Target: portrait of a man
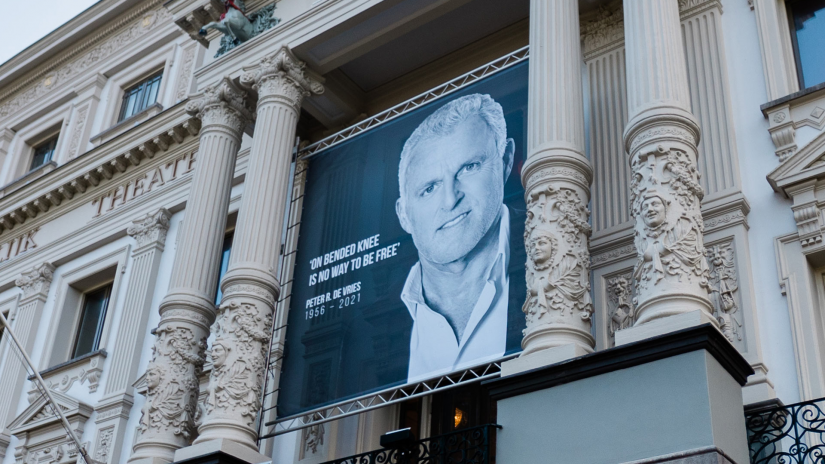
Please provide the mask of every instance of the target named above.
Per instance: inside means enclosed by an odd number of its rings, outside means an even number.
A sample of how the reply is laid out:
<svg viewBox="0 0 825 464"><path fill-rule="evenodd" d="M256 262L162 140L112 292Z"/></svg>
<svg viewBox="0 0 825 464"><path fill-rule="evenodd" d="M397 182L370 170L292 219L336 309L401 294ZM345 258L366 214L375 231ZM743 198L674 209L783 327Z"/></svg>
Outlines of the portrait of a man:
<svg viewBox="0 0 825 464"><path fill-rule="evenodd" d="M512 170L515 147L514 140L508 137L502 106L488 95L473 94L445 103L416 128L403 146L399 167L399 197L396 203L396 211L401 227L410 234L418 254L418 262L412 266L400 295L413 321L410 343L408 381L416 381L501 357L506 351L509 280L507 271L510 254L510 214L503 202L505 184Z"/></svg>

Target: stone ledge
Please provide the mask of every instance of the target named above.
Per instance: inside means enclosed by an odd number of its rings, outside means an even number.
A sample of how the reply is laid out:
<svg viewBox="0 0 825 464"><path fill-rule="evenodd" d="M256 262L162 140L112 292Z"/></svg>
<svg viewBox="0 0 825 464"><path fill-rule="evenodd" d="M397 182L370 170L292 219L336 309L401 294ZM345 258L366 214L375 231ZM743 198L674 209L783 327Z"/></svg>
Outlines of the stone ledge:
<svg viewBox="0 0 825 464"><path fill-rule="evenodd" d="M489 390L491 399L496 401L607 373L640 365L694 351L705 350L714 357L739 384L745 386L748 376L754 373L750 365L720 332L710 324L701 325L590 354L560 363L524 372L507 377L481 382Z"/></svg>
<svg viewBox="0 0 825 464"><path fill-rule="evenodd" d="M737 463L721 450L715 447L707 447L693 450L684 451L656 457L622 463L623 464L655 464L659 463L666 464L748 464L746 463Z"/></svg>

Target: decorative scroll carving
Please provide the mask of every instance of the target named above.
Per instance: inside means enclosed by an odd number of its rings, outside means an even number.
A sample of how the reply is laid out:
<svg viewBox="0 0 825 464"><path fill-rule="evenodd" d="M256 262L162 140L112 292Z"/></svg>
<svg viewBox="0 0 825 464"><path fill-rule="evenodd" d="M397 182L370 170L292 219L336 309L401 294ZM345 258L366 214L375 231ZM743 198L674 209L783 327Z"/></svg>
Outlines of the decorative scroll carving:
<svg viewBox="0 0 825 464"><path fill-rule="evenodd" d="M676 148L669 149L659 144L655 149L635 157L631 165L634 173L631 183L631 206L633 216L642 219L637 221L635 242L640 256L634 274L637 295L653 293L656 286L666 279L673 285L696 283L702 287L707 287L708 266L704 256L703 235L704 227L699 206L703 193L695 163L690 158L687 152Z"/></svg>
<svg viewBox="0 0 825 464"><path fill-rule="evenodd" d="M225 77L221 81L214 85L206 88L200 98L188 102L185 109L189 114L202 120L204 126L222 126L234 133L240 135L247 123L253 119L253 115L249 110L247 104L247 93L236 86L231 79Z"/></svg>
<svg viewBox="0 0 825 464"><path fill-rule="evenodd" d="M549 187L531 192L528 200L525 242L528 249L527 276L527 299L522 309L527 316L528 332L533 325L564 320L568 324L579 318L589 326L593 309L590 296L588 238L591 232L590 226L587 221L589 211L577 193L573 189Z"/></svg>
<svg viewBox="0 0 825 464"><path fill-rule="evenodd" d="M268 98L283 98L298 112L304 98L314 94L318 95L324 93L324 88L321 83L307 74L305 63L297 59L289 49L284 46L274 53L263 58L255 71L245 73L241 78L241 84L256 89L259 95L259 105Z"/></svg>
<svg viewBox="0 0 825 464"><path fill-rule="evenodd" d="M609 279L607 283L608 307L608 333L612 340L618 330L622 330L632 326L635 320L635 310L632 299L632 273L627 273Z"/></svg>
<svg viewBox="0 0 825 464"><path fill-rule="evenodd" d="M49 263L43 263L28 271L23 272L19 278L15 280L15 285L19 287L23 290L23 298L27 298L37 294L46 294L53 277L53 273L55 269L53 265Z"/></svg>
<svg viewBox="0 0 825 464"><path fill-rule="evenodd" d="M206 408L207 416L243 416L248 426L253 427L260 404L261 390L264 378L266 353L272 325L272 317L269 307L261 311L255 303L234 300L221 305L218 316L212 327L212 333L216 334L216 338L212 345L211 354L213 368L211 373Z"/></svg>
<svg viewBox="0 0 825 464"><path fill-rule="evenodd" d="M706 249L706 254L710 267L710 291L711 299L714 309L714 315L719 323L721 331L733 344L742 340L741 328L742 328L741 316L738 312L737 293L739 288L735 260L735 254L732 242L718 244Z"/></svg>
<svg viewBox="0 0 825 464"><path fill-rule="evenodd" d="M164 208L162 208L154 213L148 213L141 219L134 221L132 225L128 227L127 234L133 237L137 241L138 247L142 247L148 244L153 243L164 244L169 227L171 217L171 213Z"/></svg>
<svg viewBox="0 0 825 464"><path fill-rule="evenodd" d="M151 429L157 432L166 433L171 432L189 440L195 432L194 416L197 405L198 377L205 361L206 339L197 340L194 333L189 327L166 325L158 328L156 332L157 338L153 347L153 357L147 370L147 396L140 421L139 430L142 435Z"/></svg>

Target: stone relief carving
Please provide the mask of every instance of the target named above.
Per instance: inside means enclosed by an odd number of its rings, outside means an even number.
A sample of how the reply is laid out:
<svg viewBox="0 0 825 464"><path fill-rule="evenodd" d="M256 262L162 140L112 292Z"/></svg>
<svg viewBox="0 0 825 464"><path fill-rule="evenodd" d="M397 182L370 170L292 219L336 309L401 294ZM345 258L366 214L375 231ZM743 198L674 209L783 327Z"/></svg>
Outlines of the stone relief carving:
<svg viewBox="0 0 825 464"><path fill-rule="evenodd" d="M198 376L205 361L206 339L197 340L192 330L182 326L169 325L159 327L156 331L157 338L153 347L153 356L146 373L147 383L147 399L142 411L139 428L140 433L144 434L150 429L161 432L170 432L188 439L195 433L194 416L197 406Z"/></svg>
<svg viewBox="0 0 825 464"><path fill-rule="evenodd" d="M77 156L89 110L88 106L78 110L77 120L70 143L69 150L69 158L72 159Z"/></svg>
<svg viewBox="0 0 825 464"><path fill-rule="evenodd" d="M676 149L667 149L660 144L653 151L634 158L632 165L634 174L631 183L631 209L633 216L642 218L637 224L635 237L636 247L640 255L634 274L637 296L641 290L648 293L664 279L683 283L696 283L707 288L708 267L704 254L703 237L704 225L699 207L699 203L704 194L699 182L699 173L686 152Z"/></svg>
<svg viewBox="0 0 825 464"><path fill-rule="evenodd" d="M104 463L108 462L109 454L114 436L114 426L110 426L99 430L97 435L95 449L94 459L100 463Z"/></svg>
<svg viewBox="0 0 825 464"><path fill-rule="evenodd" d="M603 6L600 6L594 19L581 23L581 32L583 43L583 52L586 56L608 45L624 41L624 32L623 9L619 8L612 12Z"/></svg>
<svg viewBox="0 0 825 464"><path fill-rule="evenodd" d="M573 189L549 187L531 192L528 200L525 242L528 250L527 275L527 298L523 307L529 327L541 323L564 319L568 324L572 315L589 324L593 310L590 294L589 274L590 262L587 245L591 230L587 220L589 212L579 196Z"/></svg>
<svg viewBox="0 0 825 464"><path fill-rule="evenodd" d="M154 242L164 244L170 223L171 214L167 209L163 208L154 213L147 213L143 218L133 221L133 224L127 228L127 234L133 237L137 242L138 248Z"/></svg>
<svg viewBox="0 0 825 464"><path fill-rule="evenodd" d="M81 73L138 40L155 29L166 24L172 13L162 7L147 14L145 9L141 9L123 20L116 22L106 33L98 35L106 40L91 48L88 42L67 53L53 65L35 74L20 85L12 88L0 96L0 99L5 100L0 106L0 118L4 118L25 108L34 101L44 95L62 87ZM154 19L147 23L142 20L149 16ZM116 32L124 27L127 28L119 33ZM101 40L96 38L91 43Z"/></svg>
<svg viewBox="0 0 825 464"><path fill-rule="evenodd" d="M318 424L302 429L302 439L304 455L311 454L315 454L319 451L319 447L324 444L324 439L325 429L323 424Z"/></svg>
<svg viewBox="0 0 825 464"><path fill-rule="evenodd" d="M608 331L611 341L618 330L622 330L631 327L635 321L635 310L632 298L632 273L627 273L608 279L607 284L608 308Z"/></svg>
<svg viewBox="0 0 825 464"><path fill-rule="evenodd" d="M714 315L719 323L721 332L734 344L742 340L742 328L741 315L738 311L737 294L739 287L735 261L735 253L732 241L727 243L714 245L706 249L705 253L710 266L709 278L711 300L714 310Z"/></svg>
<svg viewBox="0 0 825 464"><path fill-rule="evenodd" d="M15 280L15 285L19 287L23 290L23 297L27 298L39 293L46 293L52 280L55 267L50 263L43 263L28 271L23 272L19 278Z"/></svg>
<svg viewBox="0 0 825 464"><path fill-rule="evenodd" d="M192 69L196 53L196 46L191 46L183 52L184 53L177 78L177 85L175 95L176 101L182 101L187 97Z"/></svg>
<svg viewBox="0 0 825 464"><path fill-rule="evenodd" d="M220 306L217 318L210 331L217 335L210 352L213 366L210 378L206 403L207 416L240 415L245 418L248 426L253 427L260 405L261 391L265 369L265 362L272 325L272 317L268 308L261 311L255 303L233 300Z"/></svg>

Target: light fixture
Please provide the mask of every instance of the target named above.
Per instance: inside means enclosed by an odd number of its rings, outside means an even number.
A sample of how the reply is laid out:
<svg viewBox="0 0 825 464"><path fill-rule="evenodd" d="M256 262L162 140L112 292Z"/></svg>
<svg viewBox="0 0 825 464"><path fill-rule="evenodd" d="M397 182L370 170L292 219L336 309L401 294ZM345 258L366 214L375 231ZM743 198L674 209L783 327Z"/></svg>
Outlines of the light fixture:
<svg viewBox="0 0 825 464"><path fill-rule="evenodd" d="M455 409L454 422L454 427L457 428L460 426L463 421L464 415L464 411L458 408Z"/></svg>

